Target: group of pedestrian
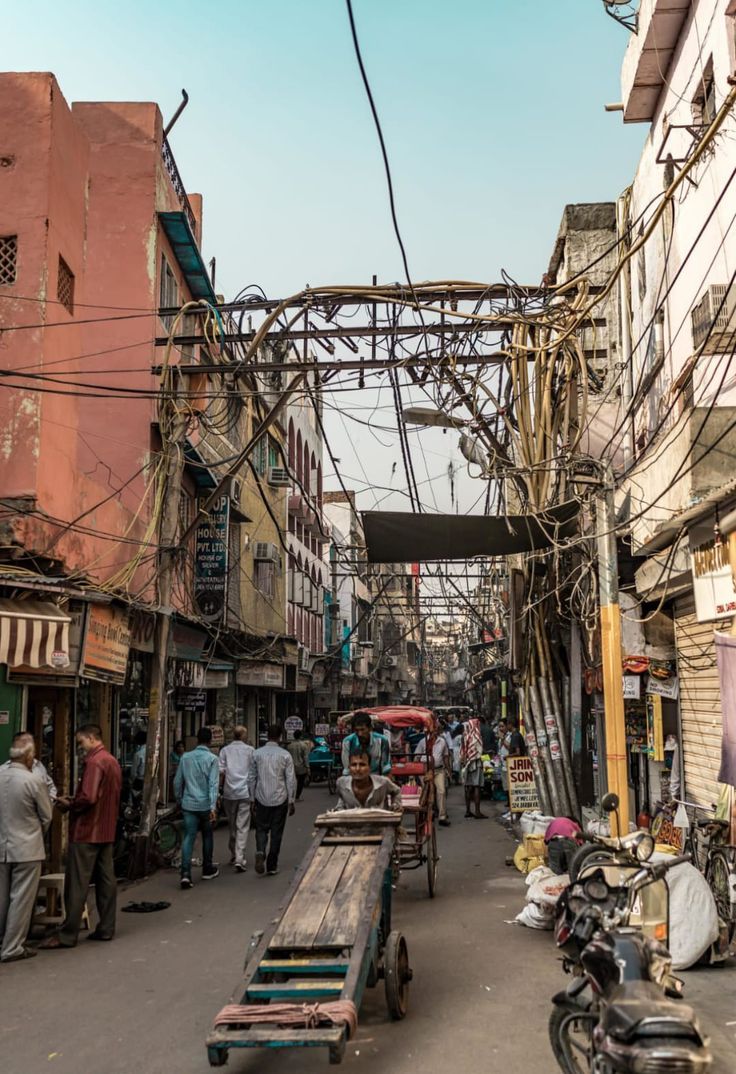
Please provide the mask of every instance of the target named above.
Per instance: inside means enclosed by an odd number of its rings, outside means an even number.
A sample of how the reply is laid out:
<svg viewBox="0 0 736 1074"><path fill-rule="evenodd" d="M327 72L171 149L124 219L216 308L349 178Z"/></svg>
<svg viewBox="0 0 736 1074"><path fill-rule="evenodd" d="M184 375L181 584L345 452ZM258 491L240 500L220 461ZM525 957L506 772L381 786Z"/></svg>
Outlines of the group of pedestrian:
<svg viewBox="0 0 736 1074"><path fill-rule="evenodd" d="M212 729L205 726L199 729L196 748L181 756L174 781L175 796L181 807L184 833L180 869L180 886L184 891L192 887L192 855L197 834L201 832L203 853L202 880L211 880L220 875L218 865L213 861L214 847L213 833L218 814L218 800L221 796L224 811L228 821L230 862L236 872L243 873L247 868L246 848L251 824L255 830L255 872L260 875L276 875L281 844L287 817L294 813L299 786L292 753L281 745L282 727L275 723L269 729L266 743L257 750L247 742L247 729L241 725L235 726L233 742L221 749L218 757L211 750Z"/></svg>
<svg viewBox="0 0 736 1074"><path fill-rule="evenodd" d="M65 918L58 932L38 945L48 951L76 946L90 885L94 884L99 921L89 939L109 942L115 930L117 887L113 866L113 848L117 825L122 777L119 763L104 749L100 726L88 723L76 731L76 745L84 760L81 776L74 796L60 796L41 762L35 756L35 741L29 733L14 735L8 761L0 767L0 962L7 963L34 957L38 951L27 944L46 849L44 837L51 824L54 808L69 815L69 844L64 885Z"/></svg>

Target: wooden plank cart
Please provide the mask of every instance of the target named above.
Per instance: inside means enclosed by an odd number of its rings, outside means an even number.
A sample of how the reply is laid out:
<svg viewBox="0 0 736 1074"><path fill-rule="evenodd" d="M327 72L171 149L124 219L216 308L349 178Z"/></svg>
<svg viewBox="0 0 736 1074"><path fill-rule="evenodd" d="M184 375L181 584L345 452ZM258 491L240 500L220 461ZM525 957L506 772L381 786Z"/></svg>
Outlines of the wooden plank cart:
<svg viewBox="0 0 736 1074"><path fill-rule="evenodd" d="M406 1015L410 974L405 938L391 927L392 874L394 869L396 832L401 816L381 810L351 810L321 815L316 821L317 833L283 903L268 930L252 937L242 979L230 1004L218 1014L206 1042L209 1062L213 1067L226 1064L230 1048L328 1047L330 1063L339 1063L357 1023L357 1013L365 989L383 978L390 1017L398 1020Z"/></svg>

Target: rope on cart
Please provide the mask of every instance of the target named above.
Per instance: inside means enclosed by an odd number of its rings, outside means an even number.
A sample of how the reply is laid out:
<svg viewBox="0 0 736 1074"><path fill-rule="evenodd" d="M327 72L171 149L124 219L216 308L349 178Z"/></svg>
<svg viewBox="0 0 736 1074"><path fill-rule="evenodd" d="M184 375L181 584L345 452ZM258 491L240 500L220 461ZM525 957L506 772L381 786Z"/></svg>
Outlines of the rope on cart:
<svg viewBox="0 0 736 1074"><path fill-rule="evenodd" d="M344 1024L347 1028L348 1039L352 1038L357 1028L358 1014L356 1005L351 1000L337 1000L332 1002L308 1004L292 1004L288 1003L255 1005L230 1004L223 1007L214 1020L214 1027L225 1025L250 1025L258 1023L270 1023L291 1027L297 1026L313 1029L326 1022L336 1025Z"/></svg>

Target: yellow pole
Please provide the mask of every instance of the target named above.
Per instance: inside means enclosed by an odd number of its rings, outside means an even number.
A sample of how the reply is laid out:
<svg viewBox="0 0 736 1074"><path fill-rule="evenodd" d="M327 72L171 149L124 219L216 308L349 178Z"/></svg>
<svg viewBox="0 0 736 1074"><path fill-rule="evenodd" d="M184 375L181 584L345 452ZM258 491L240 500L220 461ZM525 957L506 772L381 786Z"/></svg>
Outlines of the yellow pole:
<svg viewBox="0 0 736 1074"><path fill-rule="evenodd" d="M618 568L616 544L613 473L608 463L604 487L597 501L598 564L602 662L604 689L606 766L608 790L617 794L619 799L620 835L627 834L629 825L629 802L621 650L621 625L618 586Z"/></svg>

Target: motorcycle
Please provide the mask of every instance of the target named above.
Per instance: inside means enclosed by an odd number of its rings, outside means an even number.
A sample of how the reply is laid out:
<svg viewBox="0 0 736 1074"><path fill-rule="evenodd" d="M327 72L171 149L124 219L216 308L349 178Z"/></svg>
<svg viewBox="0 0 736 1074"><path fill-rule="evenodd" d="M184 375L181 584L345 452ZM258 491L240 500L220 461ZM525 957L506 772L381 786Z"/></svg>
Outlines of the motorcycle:
<svg viewBox="0 0 736 1074"><path fill-rule="evenodd" d="M665 943L667 932L668 890L664 878L668 870L690 858L685 855L655 864L649 862L596 864L584 869L559 906L555 938L563 952L566 971L575 975L568 988L554 996L549 1025L550 1043L563 1074L705 1074L712 1058L693 1010L680 1001L681 983L672 975L672 960ZM641 927L631 927L633 915L640 916ZM643 906L646 889L651 889L648 907Z"/></svg>
<svg viewBox="0 0 736 1074"><path fill-rule="evenodd" d="M571 882L576 882L584 867L595 864L605 865L612 861L631 862L648 860L654 851L655 843L653 836L647 831L640 830L617 837L612 837L580 832L577 838L584 842L572 854L568 869ZM601 820L603 813L616 813L620 802L616 794L610 793L605 795L601 802Z"/></svg>

